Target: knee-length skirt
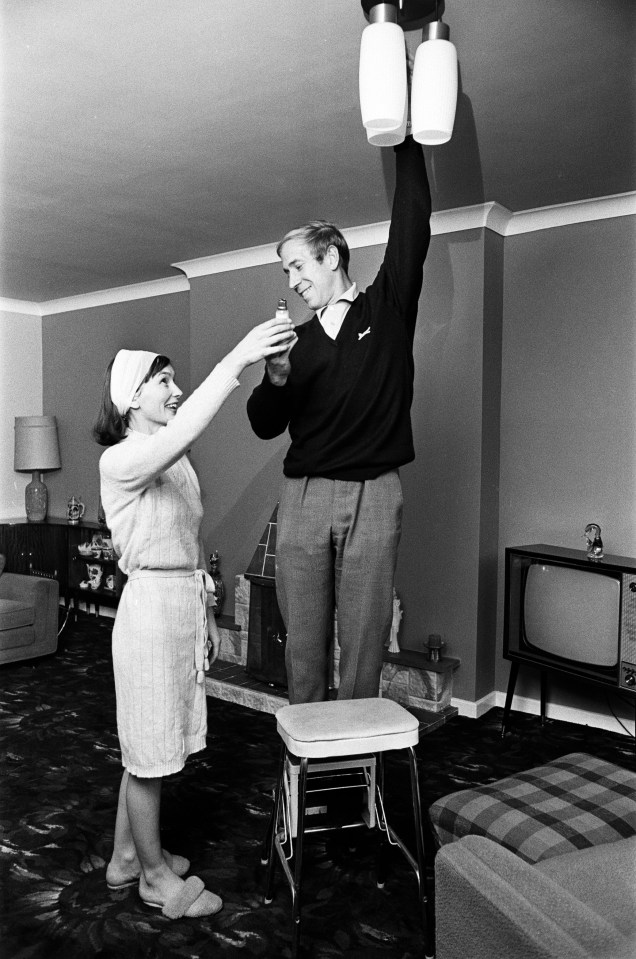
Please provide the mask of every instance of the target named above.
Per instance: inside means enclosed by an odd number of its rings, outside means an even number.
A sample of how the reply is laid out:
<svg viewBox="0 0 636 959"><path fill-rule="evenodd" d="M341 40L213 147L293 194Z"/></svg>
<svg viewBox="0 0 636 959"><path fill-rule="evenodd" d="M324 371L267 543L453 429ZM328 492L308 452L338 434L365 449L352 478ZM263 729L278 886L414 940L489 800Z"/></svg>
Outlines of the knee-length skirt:
<svg viewBox="0 0 636 959"><path fill-rule="evenodd" d="M187 756L205 748L207 721L205 685L201 680L202 650L207 640L205 625L205 595L199 575L164 571L143 571L143 575L133 573L124 588L118 608L113 633L113 660L117 707L117 722L123 766L135 776L153 778L172 774L183 768Z"/></svg>

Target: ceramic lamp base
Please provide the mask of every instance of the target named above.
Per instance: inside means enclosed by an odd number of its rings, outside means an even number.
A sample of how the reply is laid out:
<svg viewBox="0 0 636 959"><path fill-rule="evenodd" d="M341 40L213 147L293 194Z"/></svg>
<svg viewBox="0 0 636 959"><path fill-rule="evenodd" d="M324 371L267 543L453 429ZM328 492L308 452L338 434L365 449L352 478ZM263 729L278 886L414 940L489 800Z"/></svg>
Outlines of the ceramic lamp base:
<svg viewBox="0 0 636 959"><path fill-rule="evenodd" d="M34 471L32 475L32 479L27 485L25 489L25 508L28 522L40 522L46 519L48 503L48 491L46 486L42 480L41 473Z"/></svg>

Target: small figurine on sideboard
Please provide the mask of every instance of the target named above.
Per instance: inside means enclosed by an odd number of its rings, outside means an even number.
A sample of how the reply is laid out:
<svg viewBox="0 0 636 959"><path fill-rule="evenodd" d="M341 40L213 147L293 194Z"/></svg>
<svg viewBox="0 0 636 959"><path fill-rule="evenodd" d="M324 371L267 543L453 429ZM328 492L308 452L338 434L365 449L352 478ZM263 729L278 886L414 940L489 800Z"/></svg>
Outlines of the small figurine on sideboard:
<svg viewBox="0 0 636 959"><path fill-rule="evenodd" d="M215 601L213 607L214 616L218 617L221 613L225 598L225 586L220 571L220 557L218 551L214 551L210 556L210 574L215 586Z"/></svg>
<svg viewBox="0 0 636 959"><path fill-rule="evenodd" d="M400 649L398 635L403 612L400 600L394 587L393 592L393 614L392 623L390 631L388 651L391 653L399 653Z"/></svg>
<svg viewBox="0 0 636 959"><path fill-rule="evenodd" d="M442 655L442 648L445 644L440 634L429 634L427 642L424 644L428 651L428 659L432 662L439 662Z"/></svg>
<svg viewBox="0 0 636 959"><path fill-rule="evenodd" d="M599 560L604 556L603 543L601 537L601 529L599 525L595 523L590 523L585 528L584 535L587 541L587 555L590 560Z"/></svg>
<svg viewBox="0 0 636 959"><path fill-rule="evenodd" d="M69 500L67 506L67 520L70 525L78 525L80 520L84 516L85 506L81 500L72 496Z"/></svg>

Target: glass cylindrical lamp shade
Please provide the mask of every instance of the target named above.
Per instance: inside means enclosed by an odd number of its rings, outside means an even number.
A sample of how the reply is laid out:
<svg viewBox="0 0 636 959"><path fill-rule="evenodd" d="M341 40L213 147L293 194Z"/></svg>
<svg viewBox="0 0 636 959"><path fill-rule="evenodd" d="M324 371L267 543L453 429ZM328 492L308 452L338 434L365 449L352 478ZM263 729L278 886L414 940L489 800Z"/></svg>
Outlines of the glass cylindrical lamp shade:
<svg viewBox="0 0 636 959"><path fill-rule="evenodd" d="M406 59L404 35L402 29L396 22L373 22L366 26L362 34L360 50L359 79L360 105L363 125L368 129L390 131L399 128L403 120L404 106L407 90Z"/></svg>
<svg viewBox="0 0 636 959"><path fill-rule="evenodd" d="M456 110L458 86L457 53L453 44L447 39L433 37L426 40L420 44L416 52L411 89L411 128L414 139L421 143L429 145L439 145L449 141L452 135Z"/></svg>
<svg viewBox="0 0 636 959"><path fill-rule="evenodd" d="M397 145L404 141L406 133L408 114L408 97L405 95L403 120L399 127L395 128L374 128L370 127L366 129L368 142L373 146L384 147L389 147Z"/></svg>

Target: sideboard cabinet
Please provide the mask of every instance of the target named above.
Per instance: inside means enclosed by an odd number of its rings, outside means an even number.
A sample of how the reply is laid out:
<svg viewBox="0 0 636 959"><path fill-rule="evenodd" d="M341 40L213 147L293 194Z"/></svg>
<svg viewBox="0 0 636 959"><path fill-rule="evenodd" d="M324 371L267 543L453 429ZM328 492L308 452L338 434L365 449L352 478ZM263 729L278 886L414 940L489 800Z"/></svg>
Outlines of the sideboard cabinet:
<svg viewBox="0 0 636 959"><path fill-rule="evenodd" d="M47 517L43 522L29 522L24 518L0 520L0 552L6 556L6 571L53 578L59 582L60 594L68 609L72 603L76 610L79 603L86 603L88 610L92 604L98 613L100 605L116 607L126 578L118 568L108 530L96 523L87 521L72 525L65 519Z"/></svg>

